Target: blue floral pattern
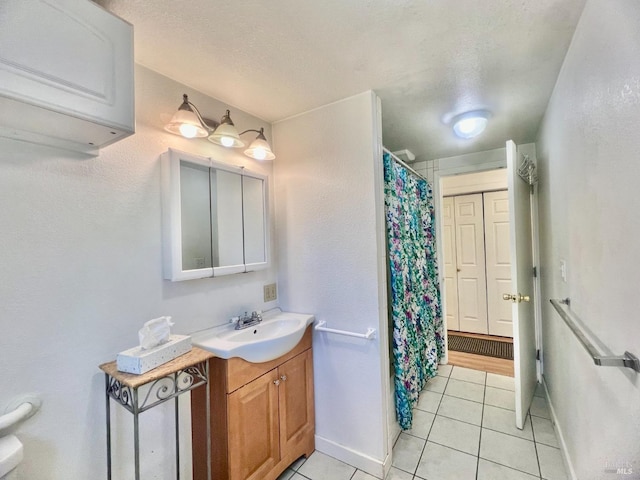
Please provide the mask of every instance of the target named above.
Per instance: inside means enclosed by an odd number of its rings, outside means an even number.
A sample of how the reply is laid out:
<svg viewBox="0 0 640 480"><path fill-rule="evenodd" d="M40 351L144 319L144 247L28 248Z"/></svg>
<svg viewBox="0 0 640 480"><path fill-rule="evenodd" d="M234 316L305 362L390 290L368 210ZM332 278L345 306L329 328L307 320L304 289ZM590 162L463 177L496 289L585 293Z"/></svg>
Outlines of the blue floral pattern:
<svg viewBox="0 0 640 480"><path fill-rule="evenodd" d="M433 196L430 185L423 179L417 177L392 159L391 155L385 153L383 158L385 183L385 207L390 274L391 312L393 319L393 348L395 379L395 401L398 421L403 429L411 428L413 417L413 409L426 382L437 374L437 366L444 354L443 328L436 256Z"/></svg>

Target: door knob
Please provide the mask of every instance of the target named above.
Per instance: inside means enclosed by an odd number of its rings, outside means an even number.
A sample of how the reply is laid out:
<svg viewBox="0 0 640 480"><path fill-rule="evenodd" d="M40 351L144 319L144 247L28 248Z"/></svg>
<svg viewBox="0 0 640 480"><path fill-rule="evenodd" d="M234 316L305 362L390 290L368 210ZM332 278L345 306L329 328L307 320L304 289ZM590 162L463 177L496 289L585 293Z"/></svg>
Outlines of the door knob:
<svg viewBox="0 0 640 480"><path fill-rule="evenodd" d="M281 385L280 384L280 380L278 379L276 380L274 380L273 383L277 386Z"/></svg>
<svg viewBox="0 0 640 480"><path fill-rule="evenodd" d="M503 300L509 301L509 300L513 302L514 303L526 302L530 302L530 296L517 293L519 294L503 294Z"/></svg>

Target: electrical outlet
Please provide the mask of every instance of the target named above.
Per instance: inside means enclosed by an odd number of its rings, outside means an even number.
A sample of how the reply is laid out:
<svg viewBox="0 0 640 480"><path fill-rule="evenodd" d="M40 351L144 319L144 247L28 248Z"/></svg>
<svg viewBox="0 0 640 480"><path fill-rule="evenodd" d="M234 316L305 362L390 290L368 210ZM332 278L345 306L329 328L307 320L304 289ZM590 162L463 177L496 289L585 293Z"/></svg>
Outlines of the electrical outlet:
<svg viewBox="0 0 640 480"><path fill-rule="evenodd" d="M277 299L277 283L273 283L271 284L264 285L264 300L265 302L274 301Z"/></svg>

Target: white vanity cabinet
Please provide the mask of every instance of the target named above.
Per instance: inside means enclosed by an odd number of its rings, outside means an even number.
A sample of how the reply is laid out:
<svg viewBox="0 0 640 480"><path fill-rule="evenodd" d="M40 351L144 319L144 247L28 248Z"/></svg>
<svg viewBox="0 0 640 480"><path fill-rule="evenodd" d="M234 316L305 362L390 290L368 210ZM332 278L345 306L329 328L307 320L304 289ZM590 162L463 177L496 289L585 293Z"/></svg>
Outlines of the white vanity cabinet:
<svg viewBox="0 0 640 480"><path fill-rule="evenodd" d="M0 5L0 136L48 145L97 155L98 149L128 136L134 133L134 90L133 27L89 0L1 0Z"/></svg>
<svg viewBox="0 0 640 480"><path fill-rule="evenodd" d="M267 177L236 166L226 164L207 158L171 149L161 156L164 270L164 278L173 281L187 280L241 273L262 269L268 267Z"/></svg>

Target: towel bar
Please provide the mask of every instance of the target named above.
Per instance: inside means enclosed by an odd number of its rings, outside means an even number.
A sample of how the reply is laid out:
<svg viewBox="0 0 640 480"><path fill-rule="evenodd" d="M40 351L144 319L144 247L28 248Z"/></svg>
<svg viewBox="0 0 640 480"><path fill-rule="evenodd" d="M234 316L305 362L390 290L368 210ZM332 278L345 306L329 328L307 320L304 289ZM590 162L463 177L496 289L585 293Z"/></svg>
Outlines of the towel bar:
<svg viewBox="0 0 640 480"><path fill-rule="evenodd" d="M335 329L325 327L327 321L320 321L316 324L315 329L316 331L320 331L332 333L360 338L364 338L370 340L375 337L376 329L372 328L368 328L365 334Z"/></svg>
<svg viewBox="0 0 640 480"><path fill-rule="evenodd" d="M640 372L640 359L626 350L622 356L602 356L599 352L580 329L571 316L574 315L569 309L570 303L570 298L560 300L551 299L550 302L592 358L595 364L599 366L603 366L626 367L631 368L637 372ZM561 305L567 305L566 311Z"/></svg>

